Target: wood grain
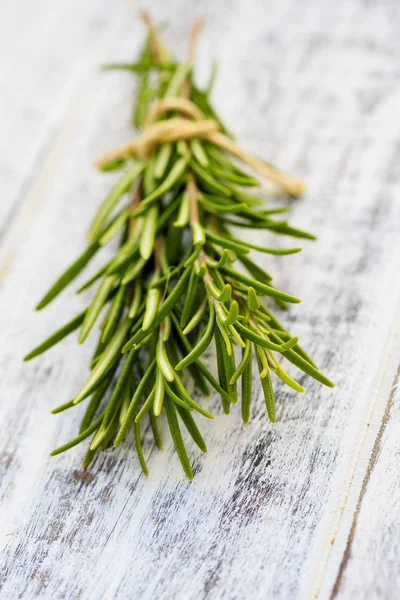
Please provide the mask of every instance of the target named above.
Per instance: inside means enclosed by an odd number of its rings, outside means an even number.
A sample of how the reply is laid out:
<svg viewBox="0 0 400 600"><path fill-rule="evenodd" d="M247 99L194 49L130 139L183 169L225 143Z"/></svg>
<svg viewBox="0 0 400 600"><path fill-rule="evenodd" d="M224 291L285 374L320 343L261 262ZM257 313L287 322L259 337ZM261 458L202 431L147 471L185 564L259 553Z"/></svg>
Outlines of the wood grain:
<svg viewBox="0 0 400 600"><path fill-rule="evenodd" d="M198 11L208 22L199 49L198 79L204 82L212 57L217 56L221 67L214 96L216 106L244 146L307 180L307 195L293 204L291 222L318 234L318 242L305 243L303 254L266 259L279 287L302 298L304 303L281 316L337 386L331 391L301 376L306 393L300 396L277 386L278 424L268 424L257 380L250 425L241 426L239 408L224 417L215 398L208 404L219 414L214 422L202 424L209 450L203 457L189 444L196 475L192 484L185 481L165 430L163 451L155 452L148 438L144 447L150 471L148 480L141 473L131 440L116 451L106 451L86 474L78 469L84 450L81 446L50 460L48 452L75 434L82 409L52 417L49 409L71 398L83 379L91 342L78 348L73 336L36 361L24 366L18 358L88 301L69 290L43 313L33 314L33 305L57 273L76 255L88 220L114 178L91 169L92 158L128 138L133 83L127 74L95 74L88 83L76 75L84 54L87 66L100 59L131 59L140 44L141 31L134 5L88 3L83 13L67 3L41 5L40 17L32 16L32 39L44 39L51 20L59 24L48 43L56 54L71 30L80 30L80 40L69 59L70 94L55 80L39 101L43 111L59 102L53 118L58 135L44 134L52 120L31 118L33 131L49 136L48 149L31 141L24 154L24 136L10 133L13 151L0 155L0 162L21 171L5 185L12 191L16 180L24 194L7 196L2 223L6 233L0 243L1 423L5 425L1 441L1 598L163 599L326 598L395 598L398 594L398 540L399 480L396 465L398 398L392 391L397 370L400 293L398 225L400 221L399 122L399 7L389 2L274 2L257 0L186 3L182 0L164 3L159 0L147 4L160 21L167 16L171 22L167 35L177 53L183 50L189 25ZM37 91L41 86L44 49L30 65ZM102 13L103 33L91 37L84 27ZM18 86L22 89L28 75L21 70ZM14 124L23 110L15 105ZM16 33L21 24L10 18Z"/></svg>

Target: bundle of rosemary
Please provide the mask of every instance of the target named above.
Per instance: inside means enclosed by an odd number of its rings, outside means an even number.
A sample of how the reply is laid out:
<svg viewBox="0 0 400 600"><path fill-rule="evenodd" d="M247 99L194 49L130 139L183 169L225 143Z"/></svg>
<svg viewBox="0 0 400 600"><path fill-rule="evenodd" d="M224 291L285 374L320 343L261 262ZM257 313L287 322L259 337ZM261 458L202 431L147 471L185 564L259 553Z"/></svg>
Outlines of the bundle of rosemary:
<svg viewBox="0 0 400 600"><path fill-rule="evenodd" d="M223 410L227 415L238 398L238 383L240 379L242 416L244 424L249 420L252 391L253 353L255 355L269 419L275 423L276 416L272 378L277 377L294 390L302 392L303 388L287 374L277 358L280 354L304 372L327 386L333 386L262 300L266 296L282 307L300 300L272 286L272 277L249 256L250 250L278 255L297 253L301 248L280 249L261 247L232 234L231 227L267 230L292 237L314 239L311 235L273 217L287 208L267 209L259 197L246 191L260 184L246 169L245 165L272 181L289 195L298 196L302 190L301 182L242 150L227 132L210 104L210 86L204 91L195 86L192 65L200 23L196 22L191 33L188 58L178 64L161 42L158 30L144 13L148 32L137 63L106 66L125 69L138 74L139 79L133 120L135 127L143 127L143 133L130 142L103 156L96 164L103 170L123 169L122 174L98 209L89 228L87 248L57 280L37 306L38 311L50 303L82 270L102 247L119 235L119 245L114 257L101 267L79 288L78 293L97 282L97 287L90 305L26 356L27 361L42 353L79 328L78 342L82 344L101 315L99 339L90 364L90 373L73 399L51 411L57 414L86 400L87 404L77 437L51 453L59 454L93 435L83 465L88 466L97 452L113 443L118 446L132 427L138 455L143 471L147 475L141 440L141 426L145 418L149 419L156 446L161 447L157 420L165 412L172 439L186 476L192 480L193 474L181 433L182 423L200 449L205 452L207 447L192 414L212 419L213 415L190 396L188 384L208 395L212 387L221 397ZM201 357L211 343L215 343L218 376L213 376Z"/></svg>

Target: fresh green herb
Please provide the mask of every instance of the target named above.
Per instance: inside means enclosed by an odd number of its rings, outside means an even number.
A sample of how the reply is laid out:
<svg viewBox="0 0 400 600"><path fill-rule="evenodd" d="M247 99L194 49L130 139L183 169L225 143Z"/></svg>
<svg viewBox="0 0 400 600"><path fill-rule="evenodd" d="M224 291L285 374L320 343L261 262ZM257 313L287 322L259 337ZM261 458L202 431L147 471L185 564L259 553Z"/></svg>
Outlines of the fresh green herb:
<svg viewBox="0 0 400 600"><path fill-rule="evenodd" d="M80 327L78 341L82 343L97 323L101 332L90 363L90 372L74 398L53 409L54 414L88 401L77 436L51 453L56 455L92 436L83 464L86 468L98 452L113 442L116 448L132 429L139 462L145 475L148 471L143 450L141 420L148 420L156 447L162 447L157 420L165 418L183 470L189 479L194 478L182 429L204 453L207 447L192 414L211 419L213 415L191 397L187 383L190 379L206 397L209 383L221 397L223 410L228 414L241 389L243 423L249 422L252 396L253 359L255 355L268 416L272 424L277 419L273 387L275 377L299 393L304 388L283 369L277 358L286 358L302 371L328 387L332 385L264 302L274 302L282 308L301 300L272 286L272 277L249 257L251 251L282 255L299 252L300 248L266 248L234 236L229 226L260 229L297 238L314 239L311 235L273 217L288 208L264 209L260 198L242 190L261 185L254 173L269 178L291 197L302 194L301 182L242 150L222 125L210 103L209 95L215 75L214 65L207 89L201 92L193 83L193 65L199 22L193 26L187 59L178 64L160 41L159 31L144 13L148 32L137 63L107 65L136 74L139 78L133 120L144 131L131 142L106 154L96 162L101 170L124 170L93 218L87 236L90 244L53 284L36 308L41 310L77 277L99 250L122 233L115 256L80 285L79 292L100 280L89 306L25 356L28 361L47 350ZM218 379L208 370L204 352L215 344ZM242 353L237 363L235 348Z"/></svg>

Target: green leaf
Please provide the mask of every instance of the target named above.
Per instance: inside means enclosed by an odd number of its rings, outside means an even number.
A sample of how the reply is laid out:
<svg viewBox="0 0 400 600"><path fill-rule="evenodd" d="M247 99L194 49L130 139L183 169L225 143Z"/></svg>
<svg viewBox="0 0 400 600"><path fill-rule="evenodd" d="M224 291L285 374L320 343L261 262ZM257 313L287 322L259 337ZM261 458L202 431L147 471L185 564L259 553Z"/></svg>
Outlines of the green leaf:
<svg viewBox="0 0 400 600"><path fill-rule="evenodd" d="M200 322L202 319L207 307L208 302L207 297L205 297L198 308L195 312L183 331L183 334L186 335L192 331Z"/></svg>
<svg viewBox="0 0 400 600"><path fill-rule="evenodd" d="M164 341L162 336L160 335L157 343L156 358L157 364L160 370L167 381L172 382L175 378L175 373L173 368L169 360L166 350Z"/></svg>
<svg viewBox="0 0 400 600"><path fill-rule="evenodd" d="M177 219L174 223L174 227L179 228L184 228L188 224L190 211L190 198L187 192L184 192L181 198L179 211Z"/></svg>
<svg viewBox="0 0 400 600"><path fill-rule="evenodd" d="M217 361L219 366L219 370L222 374L222 380L219 382L229 395L234 404L237 400L237 388L236 381L230 383L236 370L234 352L228 353L227 346L224 339L223 342L223 328L219 324L215 331L216 343L218 338L218 350Z"/></svg>
<svg viewBox="0 0 400 600"><path fill-rule="evenodd" d="M249 249L244 246L240 241L236 241L224 236L220 236L214 233L209 230L206 230L206 237L213 242L222 247L232 249L239 254L245 254L249 253Z"/></svg>
<svg viewBox="0 0 400 600"><path fill-rule="evenodd" d="M243 350L242 355L242 359L237 368L231 377L229 381L231 385L235 384L240 377L241 377L245 370L248 364L251 360L252 354L251 348L252 348L250 340L246 340L246 344Z"/></svg>
<svg viewBox="0 0 400 600"><path fill-rule="evenodd" d="M209 318L207 326L204 330L201 338L197 344L193 348L189 354L184 358L175 366L175 370L181 370L189 365L202 355L210 343L213 337L215 324L215 311L213 303L209 301Z"/></svg>
<svg viewBox="0 0 400 600"><path fill-rule="evenodd" d="M158 449L162 449L162 443L157 423L157 419L152 411L149 411L149 418L152 431L155 443Z"/></svg>
<svg viewBox="0 0 400 600"><path fill-rule="evenodd" d="M112 188L99 208L94 218L88 231L87 236L90 241L94 241L101 232L101 230L107 218L123 194L126 193L138 175L144 170L145 164L144 162L137 162L130 168L124 172L120 178Z"/></svg>
<svg viewBox="0 0 400 600"><path fill-rule="evenodd" d="M217 361L218 375L219 382L222 388L227 394L228 384L226 369L226 366L224 360L224 355L226 351L226 347L220 331L217 326L215 336L215 341ZM230 404L234 399L227 400L225 396L221 396L223 410L225 414L230 414Z"/></svg>
<svg viewBox="0 0 400 600"><path fill-rule="evenodd" d="M276 367L275 373L285 384L293 389L298 392L304 392L304 388L297 382L290 377L282 368L279 364L277 368Z"/></svg>
<svg viewBox="0 0 400 600"><path fill-rule="evenodd" d="M113 372L110 376L106 377L103 381L93 393L87 406L79 428L79 434L83 433L90 425L97 410L112 380Z"/></svg>
<svg viewBox="0 0 400 600"><path fill-rule="evenodd" d="M149 365L145 373L142 377L134 393L125 417L116 438L114 442L114 447L117 447L123 440L126 434L127 430L135 415L137 408L138 403L141 398L145 392L146 387L151 378L154 376L155 359Z"/></svg>
<svg viewBox="0 0 400 600"><path fill-rule="evenodd" d="M132 265L128 268L123 277L120 283L125 284L129 283L137 278L147 264L147 260L143 258L140 258L135 261L132 261Z"/></svg>
<svg viewBox="0 0 400 600"><path fill-rule="evenodd" d="M88 263L100 247L98 242L94 242L69 266L49 289L41 300L36 306L36 310L40 310L50 303L68 284L72 282L75 278Z"/></svg>
<svg viewBox="0 0 400 600"><path fill-rule="evenodd" d="M100 382L107 374L117 359L121 356L120 352L125 340L131 325L131 319L125 319L119 326L100 358L83 385L74 398L74 403L77 404L89 395L97 386Z"/></svg>
<svg viewBox="0 0 400 600"><path fill-rule="evenodd" d="M276 410L275 405L274 394L271 379L269 371L266 377L260 379L263 392L265 400L266 407L269 419L272 423L276 423ZM257 361L260 373L264 368L257 355Z"/></svg>
<svg viewBox="0 0 400 600"><path fill-rule="evenodd" d="M23 360L28 361L37 356L43 353L47 350L55 345L74 331L81 325L87 312L87 308L70 321L57 330L45 340L26 355Z"/></svg>
<svg viewBox="0 0 400 600"><path fill-rule="evenodd" d="M145 260L149 259L153 251L157 227L157 222L159 211L158 206L152 206L148 211L144 219L144 223L141 236L140 245L140 251L141 257Z"/></svg>
<svg viewBox="0 0 400 600"><path fill-rule="evenodd" d="M257 281L237 271L230 268L230 267L225 266L221 268L221 272L228 276L229 276L254 288L258 293L269 296L275 298L281 299L287 302L295 303L299 303L302 301L297 298L286 293L276 289L272 287Z"/></svg>
<svg viewBox="0 0 400 600"><path fill-rule="evenodd" d="M94 297L85 315L79 335L78 340L79 344L83 343L94 324L102 308L107 300L116 280L116 275L106 276L103 280L98 288Z"/></svg>
<svg viewBox="0 0 400 600"><path fill-rule="evenodd" d="M66 451L67 450L78 444L85 439L98 428L104 415L101 414L88 428L77 436L77 437L63 445L54 450L50 454L50 456L54 456Z"/></svg>
<svg viewBox="0 0 400 600"><path fill-rule="evenodd" d="M159 306L160 292L159 288L152 288L150 287L147 293L146 298L146 305L144 317L143 319L142 330L144 332L148 331L153 323L156 317ZM155 272L152 279L155 278L156 274Z"/></svg>
<svg viewBox="0 0 400 600"><path fill-rule="evenodd" d="M193 474L186 450L183 441L177 417L174 403L167 396L165 400L165 408L169 427L172 439L177 453L183 469L189 480L193 480Z"/></svg>
<svg viewBox="0 0 400 600"><path fill-rule="evenodd" d="M119 322L123 310L124 302L126 295L126 286L120 285L111 303L106 324L105 325L101 339L102 343L107 343L110 339L114 333Z"/></svg>
<svg viewBox="0 0 400 600"><path fill-rule="evenodd" d="M169 84L165 93L165 98L172 96L179 96L185 81L191 72L192 68L191 64L187 62L181 62L177 68L169 83Z"/></svg>
<svg viewBox="0 0 400 600"><path fill-rule="evenodd" d="M173 147L171 143L164 143L159 147L154 167L154 175L155 179L160 179L163 177L171 157Z"/></svg>
<svg viewBox="0 0 400 600"><path fill-rule="evenodd" d="M192 415L186 410L179 405L176 406L177 410L187 430L196 444L203 452L207 452L207 448L204 440Z"/></svg>
<svg viewBox="0 0 400 600"><path fill-rule="evenodd" d="M296 353L293 349L291 349L284 352L283 356L298 367L305 373L309 375L324 385L333 388L334 384L326 377L316 368L312 366L309 362ZM282 341L277 335L271 332L271 337L281 343Z"/></svg>
<svg viewBox="0 0 400 600"><path fill-rule="evenodd" d="M185 401L194 409L205 417L210 419L214 419L214 416L200 405L193 400L188 394L185 388L178 375L177 376L172 384L176 391L177 395L181 397Z"/></svg>
<svg viewBox="0 0 400 600"><path fill-rule="evenodd" d="M162 183L140 203L140 208L144 208L149 206L156 200L168 192L172 187L181 177L185 171L189 161L190 156L186 156L177 160Z"/></svg>
<svg viewBox="0 0 400 600"><path fill-rule="evenodd" d="M229 188L224 185L215 179L193 159L190 162L190 166L191 168L197 176L198 181L205 190L217 194L221 194L224 196L230 197L232 193Z"/></svg>
<svg viewBox="0 0 400 600"><path fill-rule="evenodd" d="M126 207L113 219L99 239L99 244L102 246L106 244L114 238L116 234L120 231L125 224L128 219L130 215L130 208Z"/></svg>
<svg viewBox="0 0 400 600"><path fill-rule="evenodd" d="M120 374L118 378L104 413L102 428L106 428L111 421L120 403L120 400L123 394L124 389L132 373L132 368L136 359L136 353L134 349L127 355Z"/></svg>
<svg viewBox="0 0 400 600"><path fill-rule="evenodd" d="M138 457L140 464L140 465L145 476L147 477L149 473L147 467L143 452L140 436L140 422L135 422L134 424L135 440L136 452L137 450Z"/></svg>
<svg viewBox="0 0 400 600"><path fill-rule="evenodd" d="M288 255L300 252L303 248L290 248L286 249L272 248L264 247L240 240L240 244L250 249L253 249L260 252L267 253L275 255ZM227 238L232 241L234 241L234 237L227 235Z"/></svg>
<svg viewBox="0 0 400 600"><path fill-rule="evenodd" d="M152 390L147 397L139 412L138 413L135 418L135 422L138 422L143 419L144 416L150 411L151 411L151 407L154 405L155 393L155 385Z"/></svg>
<svg viewBox="0 0 400 600"><path fill-rule="evenodd" d="M250 410L252 394L252 371L251 348L251 343L250 346L250 360L247 360L245 367L242 374L242 401L241 405L242 411L242 420L244 424L248 423L250 415Z"/></svg>
<svg viewBox="0 0 400 600"><path fill-rule="evenodd" d="M260 306L260 302L255 291L253 287L249 287L248 290L248 297L247 302L248 306L251 311L256 311L258 310Z"/></svg>
<svg viewBox="0 0 400 600"><path fill-rule="evenodd" d="M190 146L191 152L201 167L205 168L209 168L209 161L206 153L205 152L202 144L198 138L194 138L190 140Z"/></svg>
<svg viewBox="0 0 400 600"><path fill-rule="evenodd" d="M140 280L136 280L133 285L134 289L132 298L131 303L128 314L129 318L132 319L136 316L137 316L142 296L142 286Z"/></svg>

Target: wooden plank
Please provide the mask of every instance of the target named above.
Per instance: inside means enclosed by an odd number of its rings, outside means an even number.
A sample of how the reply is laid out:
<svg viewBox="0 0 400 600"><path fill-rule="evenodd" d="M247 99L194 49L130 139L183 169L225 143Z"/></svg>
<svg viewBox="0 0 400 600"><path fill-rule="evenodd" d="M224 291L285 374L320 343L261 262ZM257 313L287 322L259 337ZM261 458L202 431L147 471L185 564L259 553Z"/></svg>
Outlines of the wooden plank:
<svg viewBox="0 0 400 600"><path fill-rule="evenodd" d="M210 452L203 458L190 446L197 476L191 484L185 481L166 433L163 452L154 452L148 439L145 444L151 478L142 477L131 443L116 451L107 451L85 475L77 467L84 451L79 447L54 459L48 458L48 451L74 435L81 413L50 416L49 409L71 397L85 375L89 348L77 348L72 337L31 365L22 365L15 359L87 301L69 291L42 315L31 314L32 306L54 276L76 253L89 217L114 178L89 169L90 162L100 151L127 137L131 83L127 76L115 74L98 77L68 119L47 164L30 192L24 208L0 258L9 260L0 291L1 377L4 392L0 418L7 426L7 438L2 438L2 597L7 598L161 598L327 598L334 588L368 462L362 449L374 447L374 436L365 435L369 419L381 406L379 393L393 366L385 365L396 329L400 290L397 244L400 213L397 170L399 129L396 118L400 90L397 78L398 42L388 7L363 7L353 0L338 7L315 0L302 9L293 1L281 3L234 4L203 2L201 6L208 24L199 53L199 76L204 77L209 57L215 52L221 60L221 74L215 92L216 105L227 115L227 122L250 149L306 177L308 195L293 205L292 222L316 231L320 241L305 245L303 254L268 261L278 286L302 297L305 303L283 316L338 387L330 391L302 377L307 393L298 397L278 386L278 425L268 424L257 382L251 424L242 427L238 409L203 426ZM139 41L136 16L127 10L119 23L110 59L131 56ZM174 0L174 19L168 39L182 39L194 15L194 6ZM350 598L355 585L349 562L342 579L341 598ZM171 13L171 5L155 2L160 19ZM382 595L387 597L394 584L382 579ZM348 501L350 520L342 524ZM331 542L339 531L342 546ZM218 411L215 398L209 405Z"/></svg>
<svg viewBox="0 0 400 600"><path fill-rule="evenodd" d="M397 597L399 590L399 562L397 558L399 533L399 476L397 466L397 460L399 441L398 423L400 400L399 385L400 365L390 385L390 392L385 395L384 412L379 421L380 426L375 441L364 476L345 550L341 557L340 565L333 590L333 598L377 597L392 598ZM396 362L398 362L400 346L397 342L396 353Z"/></svg>
<svg viewBox="0 0 400 600"><path fill-rule="evenodd" d="M46 156L58 135L66 110L81 84L99 60L98 47L110 25L118 5L101 0L96 3L60 0L55 8L54 3L47 0L33 3L26 0L20 0L14 3L2 3L0 10L0 48L2 59L0 66L0 79L2 90L0 101L0 126L3 142L0 148L0 157L2 188L2 201L0 205L0 240L27 194L35 178L35 172L40 171Z"/></svg>

